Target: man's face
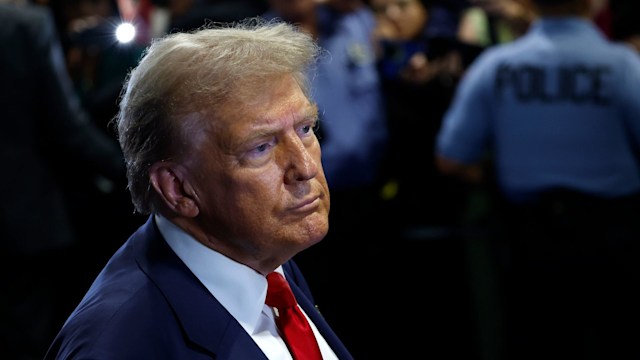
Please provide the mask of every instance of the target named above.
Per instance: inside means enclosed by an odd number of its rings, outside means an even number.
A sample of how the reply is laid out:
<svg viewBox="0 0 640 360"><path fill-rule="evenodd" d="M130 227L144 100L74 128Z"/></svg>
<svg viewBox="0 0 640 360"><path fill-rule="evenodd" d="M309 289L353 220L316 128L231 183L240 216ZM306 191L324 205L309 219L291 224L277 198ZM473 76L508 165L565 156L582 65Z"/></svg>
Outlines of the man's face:
<svg viewBox="0 0 640 360"><path fill-rule="evenodd" d="M293 78L286 76L271 82L251 98L250 103L230 102L213 119L185 130L195 148L184 162L194 186L199 212L196 221L208 237L217 239L210 245L240 262L255 261L270 261L274 258L285 260L322 239L327 233L330 202L328 187L321 164L321 149L313 130L317 122L317 108L311 104Z"/></svg>

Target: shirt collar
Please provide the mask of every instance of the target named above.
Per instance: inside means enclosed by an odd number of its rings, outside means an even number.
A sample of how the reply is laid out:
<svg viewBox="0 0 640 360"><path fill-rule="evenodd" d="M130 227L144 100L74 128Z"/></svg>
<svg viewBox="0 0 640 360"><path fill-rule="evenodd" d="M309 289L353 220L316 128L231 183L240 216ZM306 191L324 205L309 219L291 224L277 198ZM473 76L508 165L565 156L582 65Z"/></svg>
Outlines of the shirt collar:
<svg viewBox="0 0 640 360"><path fill-rule="evenodd" d="M235 261L212 249L205 246L183 230L161 215L155 213L155 220L160 232L170 247L214 297L221 303L249 334L253 334L264 306L267 288L267 282L264 276L248 266ZM278 267L277 271L282 273L282 268Z"/></svg>

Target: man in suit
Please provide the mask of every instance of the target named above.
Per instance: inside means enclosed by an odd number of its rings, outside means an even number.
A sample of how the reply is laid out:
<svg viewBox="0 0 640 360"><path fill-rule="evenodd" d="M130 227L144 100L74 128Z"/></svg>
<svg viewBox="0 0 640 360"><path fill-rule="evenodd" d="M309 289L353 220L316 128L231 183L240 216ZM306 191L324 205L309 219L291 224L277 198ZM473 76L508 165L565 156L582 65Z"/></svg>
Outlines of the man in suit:
<svg viewBox="0 0 640 360"><path fill-rule="evenodd" d="M65 268L73 267L83 258L71 257L80 240L72 211L71 191L79 194L82 190L70 187L70 182L99 193L95 175L125 186L125 166L117 142L93 123L74 92L52 16L47 7L0 4L0 161L3 165L0 178L2 197L0 204L0 324L0 357L11 359L41 359L64 319L72 308L65 305L71 300L76 303L74 287L79 285L79 277L83 274L64 272Z"/></svg>
<svg viewBox="0 0 640 360"><path fill-rule="evenodd" d="M215 26L189 33L173 33L153 43L126 83L117 118L117 130L127 165L130 192L137 212L150 215L147 223L134 233L110 260L56 337L45 359L287 359L293 357L276 324L280 314L265 303L268 287L267 275L274 272L283 273L313 332L313 340L324 359L352 359L350 354L316 308L308 285L292 258L301 251L321 241L328 231L329 193L321 162L321 148L314 132L318 119L317 105L310 101L307 73L320 51L312 38L289 24L252 19L234 25Z"/></svg>

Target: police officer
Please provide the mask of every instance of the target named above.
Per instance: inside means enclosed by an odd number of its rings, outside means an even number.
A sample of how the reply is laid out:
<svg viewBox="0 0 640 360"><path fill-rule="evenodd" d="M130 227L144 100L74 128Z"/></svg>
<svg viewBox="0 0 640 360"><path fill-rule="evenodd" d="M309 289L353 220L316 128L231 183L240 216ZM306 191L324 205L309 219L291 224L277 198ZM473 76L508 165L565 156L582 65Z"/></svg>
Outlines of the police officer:
<svg viewBox="0 0 640 360"><path fill-rule="evenodd" d="M523 36L512 42L486 50L472 65L461 82L438 135L436 155L441 171L471 179L494 178L503 212L500 251L506 261L501 268L506 322L506 353L508 359L549 358L638 358L638 349L632 343L638 336L638 298L632 290L639 285L637 258L640 238L640 157L640 56L629 47L609 41L591 21L596 0L532 0L540 16Z"/></svg>

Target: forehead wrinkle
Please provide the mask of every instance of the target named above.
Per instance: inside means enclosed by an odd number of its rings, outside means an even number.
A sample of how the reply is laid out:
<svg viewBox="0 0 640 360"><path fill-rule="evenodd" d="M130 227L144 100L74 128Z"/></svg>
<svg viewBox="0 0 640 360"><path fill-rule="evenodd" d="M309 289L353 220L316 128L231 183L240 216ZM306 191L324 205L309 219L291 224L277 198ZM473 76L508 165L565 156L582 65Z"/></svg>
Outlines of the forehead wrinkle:
<svg viewBox="0 0 640 360"><path fill-rule="evenodd" d="M294 113L292 117L295 125L306 122L310 120L316 120L318 117L318 107L314 102L309 104L305 105L304 109L298 113Z"/></svg>
<svg viewBox="0 0 640 360"><path fill-rule="evenodd" d="M314 103L304 107L304 110L300 112L288 111L286 115L280 115L277 117L261 117L258 121L258 125L251 126L251 133L247 139L252 139L269 136L281 131L280 126L280 120L289 116L290 115L295 125L309 120L310 119L317 119L318 115L318 108Z"/></svg>

